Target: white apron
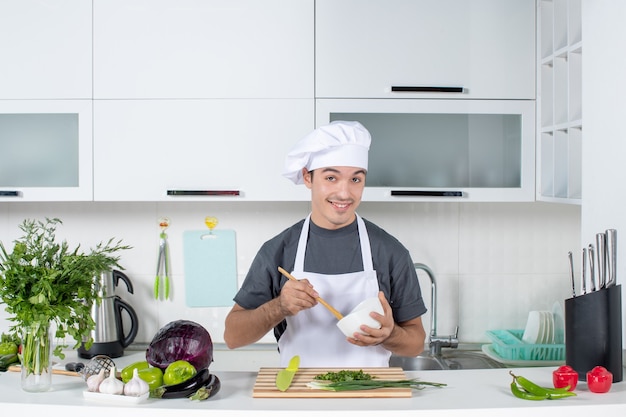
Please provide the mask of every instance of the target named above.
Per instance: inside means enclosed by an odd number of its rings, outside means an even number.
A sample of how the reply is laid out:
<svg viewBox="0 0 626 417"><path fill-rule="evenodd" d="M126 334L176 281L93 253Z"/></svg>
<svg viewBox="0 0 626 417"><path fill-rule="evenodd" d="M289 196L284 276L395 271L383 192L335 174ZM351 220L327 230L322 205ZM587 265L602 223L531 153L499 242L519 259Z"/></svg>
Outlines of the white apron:
<svg viewBox="0 0 626 417"><path fill-rule="evenodd" d="M281 366L285 368L293 355L300 355L300 367L389 367L390 352L381 346L370 346L366 347L356 346L348 342L345 336L336 325L337 321L336 317L320 303L312 308L286 318L287 327L278 342L281 358ZM297 249L293 274L297 278L307 278L323 299L343 314L347 314L358 304L366 298L378 295L379 287L373 264L368 234L363 220L357 214L357 220L364 270L360 272L332 275L304 272L304 261L308 237L310 214L304 222Z"/></svg>

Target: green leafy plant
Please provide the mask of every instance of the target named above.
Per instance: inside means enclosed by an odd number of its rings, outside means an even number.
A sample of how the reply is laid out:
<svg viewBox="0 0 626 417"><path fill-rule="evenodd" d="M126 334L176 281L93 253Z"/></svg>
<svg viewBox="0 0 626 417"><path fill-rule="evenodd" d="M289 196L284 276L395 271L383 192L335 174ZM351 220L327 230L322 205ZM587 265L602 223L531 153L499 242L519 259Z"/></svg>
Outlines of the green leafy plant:
<svg viewBox="0 0 626 417"><path fill-rule="evenodd" d="M66 346L65 337L69 334L76 342L74 348L78 348L84 342L87 349L94 343L90 333L96 326L91 314L92 303L100 303L101 299L96 284L96 279L102 272L116 267L120 269L118 251L131 248L110 238L106 244L100 243L88 253L80 253L80 245L71 251L66 241L58 243L55 236L57 225L63 223L57 218L46 218L45 221L26 219L19 227L25 234L14 242L13 250L10 254L0 241L0 300L6 305L5 310L13 316L8 319L14 322L10 329L17 336L23 329L36 328L39 333L47 332L48 328L41 324L56 325L55 338L62 342L54 347L54 355L64 359L62 351ZM33 353L22 351L23 359Z"/></svg>

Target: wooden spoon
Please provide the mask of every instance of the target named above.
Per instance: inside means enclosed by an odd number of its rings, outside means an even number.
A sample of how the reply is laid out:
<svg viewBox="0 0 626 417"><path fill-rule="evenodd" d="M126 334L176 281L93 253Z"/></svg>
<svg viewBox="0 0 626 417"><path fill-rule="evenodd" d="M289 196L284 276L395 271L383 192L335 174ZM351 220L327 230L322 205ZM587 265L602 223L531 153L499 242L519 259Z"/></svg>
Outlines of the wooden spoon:
<svg viewBox="0 0 626 417"><path fill-rule="evenodd" d="M339 320L343 319L343 315L324 300L320 297L319 296L316 300L324 306ZM298 280L285 270L281 267L279 266L278 268L279 272L289 279L291 280L298 281Z"/></svg>

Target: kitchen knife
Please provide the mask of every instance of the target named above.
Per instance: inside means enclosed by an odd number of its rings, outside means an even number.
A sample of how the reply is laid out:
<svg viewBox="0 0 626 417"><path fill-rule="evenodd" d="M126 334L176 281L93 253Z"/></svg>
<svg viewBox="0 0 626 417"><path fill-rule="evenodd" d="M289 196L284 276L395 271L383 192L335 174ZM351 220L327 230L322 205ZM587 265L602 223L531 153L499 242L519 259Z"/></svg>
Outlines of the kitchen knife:
<svg viewBox="0 0 626 417"><path fill-rule="evenodd" d="M598 289L601 289L605 287L606 279L606 233L597 233L596 236L597 265L596 265L598 272L598 280L599 282Z"/></svg>
<svg viewBox="0 0 626 417"><path fill-rule="evenodd" d="M276 386L279 390L283 392L287 390L291 384L293 378L297 371L299 367L300 361L300 357L297 355L291 358L287 367L287 368L278 371L276 378Z"/></svg>
<svg viewBox="0 0 626 417"><path fill-rule="evenodd" d="M616 263L617 251L616 247L617 231L614 229L609 229L605 231L606 235L606 248L607 270L607 276L606 287L610 287L616 284Z"/></svg>

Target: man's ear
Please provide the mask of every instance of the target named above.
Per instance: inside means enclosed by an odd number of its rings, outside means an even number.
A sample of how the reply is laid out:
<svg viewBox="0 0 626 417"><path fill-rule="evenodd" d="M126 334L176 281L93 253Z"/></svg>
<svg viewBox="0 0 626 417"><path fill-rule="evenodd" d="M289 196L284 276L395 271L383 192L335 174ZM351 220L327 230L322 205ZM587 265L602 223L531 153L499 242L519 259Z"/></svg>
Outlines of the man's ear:
<svg viewBox="0 0 626 417"><path fill-rule="evenodd" d="M302 168L302 175L304 184L309 188L311 188L312 176L312 171L310 171L306 168Z"/></svg>

